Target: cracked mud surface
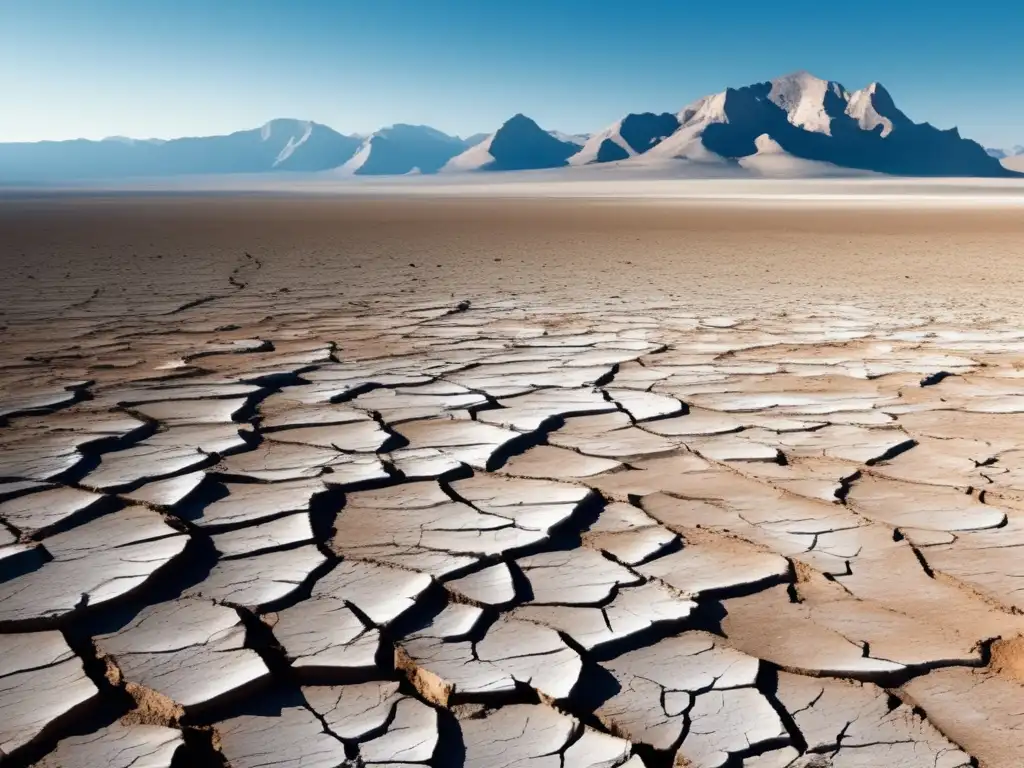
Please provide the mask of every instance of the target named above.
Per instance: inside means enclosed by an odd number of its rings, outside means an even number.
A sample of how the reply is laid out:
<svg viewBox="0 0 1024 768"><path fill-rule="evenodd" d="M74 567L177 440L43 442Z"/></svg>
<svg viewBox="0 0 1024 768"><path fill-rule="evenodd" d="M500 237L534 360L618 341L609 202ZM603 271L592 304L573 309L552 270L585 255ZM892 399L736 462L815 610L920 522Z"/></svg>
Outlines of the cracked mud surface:
<svg viewBox="0 0 1024 768"><path fill-rule="evenodd" d="M5 311L0 405L0 762L6 766L249 767L710 768L1017 768L1024 760L1024 331L1010 323L807 303L800 310L706 312L679 299L412 293L385 285L356 303L310 284L281 294L255 248L228 269L179 278L149 304L105 290L60 302L53 291Z"/></svg>

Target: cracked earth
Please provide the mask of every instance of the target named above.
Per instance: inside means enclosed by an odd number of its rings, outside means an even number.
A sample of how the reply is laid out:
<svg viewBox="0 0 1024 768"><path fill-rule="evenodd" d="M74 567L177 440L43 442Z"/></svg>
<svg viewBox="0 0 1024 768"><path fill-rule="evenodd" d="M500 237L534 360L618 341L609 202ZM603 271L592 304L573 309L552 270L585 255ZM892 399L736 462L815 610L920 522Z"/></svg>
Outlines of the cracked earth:
<svg viewBox="0 0 1024 768"><path fill-rule="evenodd" d="M239 254L222 291L202 297L173 296L127 313L98 294L55 311L52 303L7 314L0 397L0 760L5 766L151 768L213 767L376 768L740 768L1018 768L1024 758L1024 331L1008 323L960 323L833 304L801 310L706 314L672 300L584 301L382 293L369 303L251 289L262 260Z"/></svg>

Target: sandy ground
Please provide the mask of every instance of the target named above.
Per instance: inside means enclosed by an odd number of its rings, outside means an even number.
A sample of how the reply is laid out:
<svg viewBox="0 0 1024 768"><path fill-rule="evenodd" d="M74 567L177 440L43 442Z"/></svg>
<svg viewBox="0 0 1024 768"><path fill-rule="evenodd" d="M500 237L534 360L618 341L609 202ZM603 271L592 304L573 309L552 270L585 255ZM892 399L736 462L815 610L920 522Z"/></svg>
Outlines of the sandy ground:
<svg viewBox="0 0 1024 768"><path fill-rule="evenodd" d="M248 293L270 294L284 287L298 296L332 296L341 302L363 297L409 293L441 297L547 296L552 299L659 297L696 309L787 311L812 303L840 303L943 315L1016 316L1024 280L1024 208L813 207L798 202L774 206L700 204L686 201L470 199L176 196L8 199L0 202L0 256L5 277L0 288L0 305L9 321L21 316L54 317L65 307L88 301L105 312L154 311L234 291L228 277L252 255L262 267L247 275Z"/></svg>

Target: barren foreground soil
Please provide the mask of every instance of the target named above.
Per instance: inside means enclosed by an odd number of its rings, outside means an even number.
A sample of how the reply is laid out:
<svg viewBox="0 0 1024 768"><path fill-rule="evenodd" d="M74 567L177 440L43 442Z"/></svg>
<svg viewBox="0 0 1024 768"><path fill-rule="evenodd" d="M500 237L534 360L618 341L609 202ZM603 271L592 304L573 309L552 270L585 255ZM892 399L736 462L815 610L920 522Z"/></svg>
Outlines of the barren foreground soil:
<svg viewBox="0 0 1024 768"><path fill-rule="evenodd" d="M281 198L173 195L11 198L0 203L0 761L5 767L460 768L812 768L1017 768L1024 763L1024 555L1024 218L1017 209L710 205L631 201Z"/></svg>

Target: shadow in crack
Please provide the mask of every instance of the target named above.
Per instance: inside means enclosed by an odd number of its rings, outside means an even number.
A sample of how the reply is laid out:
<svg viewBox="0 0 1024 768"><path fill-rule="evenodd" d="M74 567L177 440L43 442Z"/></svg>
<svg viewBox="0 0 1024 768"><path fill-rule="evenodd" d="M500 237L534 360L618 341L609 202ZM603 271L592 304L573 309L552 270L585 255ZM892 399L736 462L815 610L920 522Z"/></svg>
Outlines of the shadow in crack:
<svg viewBox="0 0 1024 768"><path fill-rule="evenodd" d="M594 711L616 695L621 692L621 685L611 672L598 664L585 661L577 683L572 692L568 702L573 712L589 713Z"/></svg>
<svg viewBox="0 0 1024 768"><path fill-rule="evenodd" d="M438 728L439 738L438 745L433 757L432 764L437 768L463 768L466 756L466 751L462 733L458 720L452 711L445 709L438 709Z"/></svg>

